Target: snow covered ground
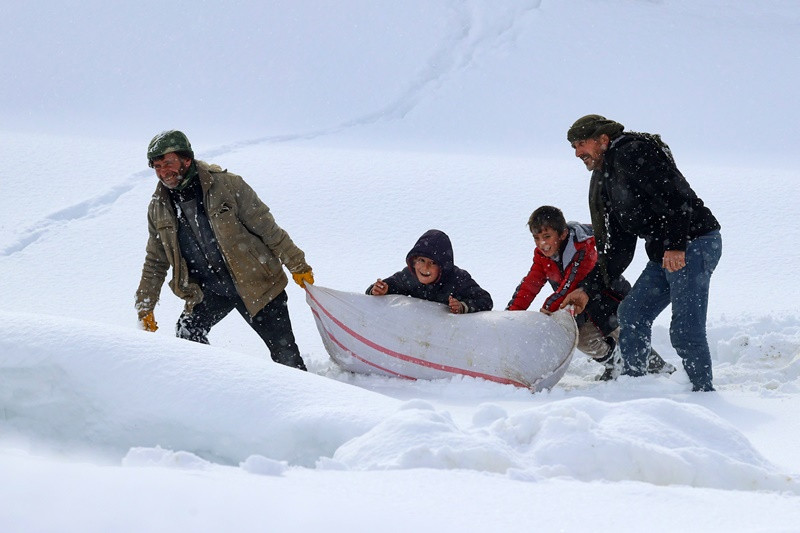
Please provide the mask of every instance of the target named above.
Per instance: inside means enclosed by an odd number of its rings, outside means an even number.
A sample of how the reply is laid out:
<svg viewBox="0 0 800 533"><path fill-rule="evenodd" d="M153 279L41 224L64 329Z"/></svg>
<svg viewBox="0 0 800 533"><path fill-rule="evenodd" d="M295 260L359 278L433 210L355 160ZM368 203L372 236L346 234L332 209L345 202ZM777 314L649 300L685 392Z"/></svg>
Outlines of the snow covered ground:
<svg viewBox="0 0 800 533"><path fill-rule="evenodd" d="M88 2L68 12L55 1L49 10L22 3L9 8L4 45L3 70L15 73L0 90L0 184L5 208L0 216L0 526L0 531L531 531L796 531L800 520L800 313L792 291L800 255L792 241L799 193L794 154L800 11L795 2L627 1L406 2L394 5L353 0L337 6L300 3L170 5L155 19L147 9ZM636 130L662 132L689 181L723 224L724 255L712 281L709 329L717 393L693 394L685 373L596 383L599 366L578 354L563 380L550 392L538 393L468 378L413 382L344 373L328 359L300 287L287 288L295 331L309 374L272 364L261 341L236 314L211 331L211 347L180 341L171 335L182 304L165 288L155 315L161 328L155 335L138 330L133 304L146 242L146 206L156 182L143 157L148 139L162 129L183 128L200 157L244 176L307 255L320 285L354 292L401 268L405 254L422 231L436 227L451 235L457 263L491 293L500 310L529 266L533 244L524 222L539 204L558 204L569 218L587 221L588 174L564 141L565 131L577 116L601 112ZM654 346L679 367L663 316L654 330ZM635 279L645 262L642 249L626 274ZM186 62L151 61L168 50ZM34 34L36 44L20 48L20 36ZM195 35L213 29L213 46ZM190 11L190 25L171 16Z"/></svg>

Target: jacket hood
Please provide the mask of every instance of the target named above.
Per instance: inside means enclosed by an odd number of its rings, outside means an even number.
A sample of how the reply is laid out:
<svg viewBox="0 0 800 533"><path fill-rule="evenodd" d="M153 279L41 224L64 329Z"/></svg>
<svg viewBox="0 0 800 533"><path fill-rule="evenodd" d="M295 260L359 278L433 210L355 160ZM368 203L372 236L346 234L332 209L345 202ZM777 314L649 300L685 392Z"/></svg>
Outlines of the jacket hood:
<svg viewBox="0 0 800 533"><path fill-rule="evenodd" d="M568 221L567 224L568 229L571 234L574 235L574 239L579 242L583 242L594 236L593 235L593 227L589 224L584 224L574 221Z"/></svg>
<svg viewBox="0 0 800 533"><path fill-rule="evenodd" d="M416 243L408 253L406 257L406 262L409 268L413 271L412 257L423 256L431 259L437 263L441 270L441 274L452 271L454 264L454 256L451 242L447 234L439 230L433 229L427 231L418 239Z"/></svg>
<svg viewBox="0 0 800 533"><path fill-rule="evenodd" d="M591 225L586 224L582 224L578 222L571 221L567 223L569 234L566 245L562 251L561 262L565 265L569 264L578 253L578 243L584 243L593 237L593 229Z"/></svg>

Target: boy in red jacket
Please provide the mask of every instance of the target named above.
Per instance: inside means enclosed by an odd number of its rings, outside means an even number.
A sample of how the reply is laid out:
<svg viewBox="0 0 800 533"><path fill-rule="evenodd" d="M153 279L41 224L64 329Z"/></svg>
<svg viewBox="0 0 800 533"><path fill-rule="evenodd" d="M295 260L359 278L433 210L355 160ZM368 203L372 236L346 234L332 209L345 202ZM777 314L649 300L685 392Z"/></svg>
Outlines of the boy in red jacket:
<svg viewBox="0 0 800 533"><path fill-rule="evenodd" d="M597 252L591 225L567 222L561 210L551 206L543 206L533 211L527 223L536 243L532 266L515 291L506 310L527 310L546 282L550 282L554 292L544 302L541 311L548 313L556 311L566 295L573 291L597 263ZM630 285L621 275L612 285L587 304L586 309L575 318L579 328L578 349L605 366L605 370L597 379L604 381L614 379L621 373L622 363L619 351L616 347L619 339L619 326L616 314L620 302L630 290ZM653 351L648 364L648 373L672 372L675 368Z"/></svg>

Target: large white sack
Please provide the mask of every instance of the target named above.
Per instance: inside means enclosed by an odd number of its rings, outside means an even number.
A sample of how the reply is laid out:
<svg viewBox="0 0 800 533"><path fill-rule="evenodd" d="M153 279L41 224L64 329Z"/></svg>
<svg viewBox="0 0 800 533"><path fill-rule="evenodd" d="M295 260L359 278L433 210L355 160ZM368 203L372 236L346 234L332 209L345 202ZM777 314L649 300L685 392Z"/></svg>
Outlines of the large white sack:
<svg viewBox="0 0 800 533"><path fill-rule="evenodd" d="M373 296L334 290L316 285L307 285L307 302L311 308L326 349L333 360L346 370L359 373L378 374L410 379L433 379L464 375L529 388L535 391L550 388L560 380L568 366L577 343L577 326L569 312L559 311L550 316L539 312L505 311L490 311L459 315L451 314L445 305L400 295Z"/></svg>

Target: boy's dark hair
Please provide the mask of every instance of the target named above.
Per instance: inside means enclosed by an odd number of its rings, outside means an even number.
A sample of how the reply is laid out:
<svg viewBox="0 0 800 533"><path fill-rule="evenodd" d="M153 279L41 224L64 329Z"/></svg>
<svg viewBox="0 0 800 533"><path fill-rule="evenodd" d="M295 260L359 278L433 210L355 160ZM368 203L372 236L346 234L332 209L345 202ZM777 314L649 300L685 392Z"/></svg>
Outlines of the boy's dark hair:
<svg viewBox="0 0 800 533"><path fill-rule="evenodd" d="M567 223L562 211L558 208L551 206L541 206L534 211L530 216L528 222L528 226L532 234L539 233L545 227L550 227L560 235L567 230Z"/></svg>

